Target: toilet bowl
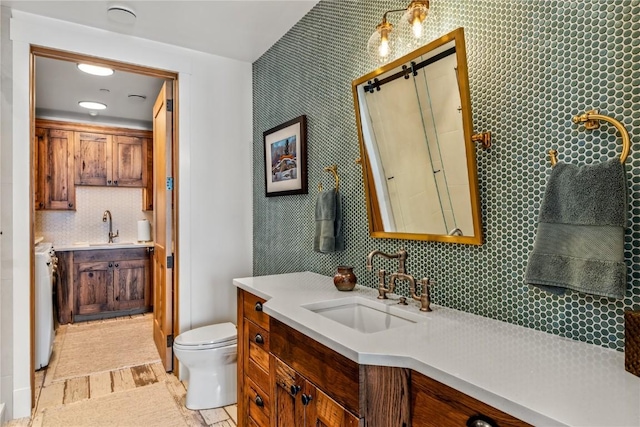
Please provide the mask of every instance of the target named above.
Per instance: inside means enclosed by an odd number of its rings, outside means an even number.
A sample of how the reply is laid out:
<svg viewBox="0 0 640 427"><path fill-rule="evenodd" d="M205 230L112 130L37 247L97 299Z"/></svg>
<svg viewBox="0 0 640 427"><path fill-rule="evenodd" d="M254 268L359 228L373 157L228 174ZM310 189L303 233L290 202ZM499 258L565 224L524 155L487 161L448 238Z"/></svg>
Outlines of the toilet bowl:
<svg viewBox="0 0 640 427"><path fill-rule="evenodd" d="M237 330L235 325L231 323L221 323L198 328L182 333L175 338L173 346L175 357L188 369L189 377L185 404L187 408L195 410L220 407L236 403L237 397Z"/></svg>

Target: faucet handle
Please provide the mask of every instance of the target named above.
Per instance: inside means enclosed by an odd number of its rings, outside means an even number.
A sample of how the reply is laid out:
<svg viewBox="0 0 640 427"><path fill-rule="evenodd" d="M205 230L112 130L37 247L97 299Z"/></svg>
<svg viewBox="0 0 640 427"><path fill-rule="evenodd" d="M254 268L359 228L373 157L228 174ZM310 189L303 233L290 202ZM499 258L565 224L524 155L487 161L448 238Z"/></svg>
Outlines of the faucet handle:
<svg viewBox="0 0 640 427"><path fill-rule="evenodd" d="M430 293L429 289L432 285L429 278L423 278L417 282L422 286L421 292L420 299L421 304L420 311L427 312L433 311L430 307Z"/></svg>

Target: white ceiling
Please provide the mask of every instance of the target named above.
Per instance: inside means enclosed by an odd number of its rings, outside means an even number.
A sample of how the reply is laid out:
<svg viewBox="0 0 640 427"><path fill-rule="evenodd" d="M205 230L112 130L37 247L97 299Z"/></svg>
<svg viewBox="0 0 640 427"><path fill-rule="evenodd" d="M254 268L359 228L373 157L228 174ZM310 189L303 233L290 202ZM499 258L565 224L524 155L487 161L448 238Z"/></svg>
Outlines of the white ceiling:
<svg viewBox="0 0 640 427"><path fill-rule="evenodd" d="M318 0L245 1L241 0L177 1L123 1L119 2L95 0L73 1L48 1L0 0L2 6L44 16L174 45L247 62L254 62L276 42L316 4ZM111 77L96 77L80 72L74 63L42 58L38 58L36 65L36 106L37 116L61 119L110 123L123 126L147 127L151 120L151 109L161 83L159 79L116 71ZM107 8L114 5L123 6L134 11L138 17L133 25L126 25L111 21L107 16ZM100 101L108 105L107 110L100 111L98 117L90 117L87 111L78 106L80 100ZM128 94L139 94L147 96L146 102L135 104L128 98ZM108 88L110 92L100 91Z"/></svg>

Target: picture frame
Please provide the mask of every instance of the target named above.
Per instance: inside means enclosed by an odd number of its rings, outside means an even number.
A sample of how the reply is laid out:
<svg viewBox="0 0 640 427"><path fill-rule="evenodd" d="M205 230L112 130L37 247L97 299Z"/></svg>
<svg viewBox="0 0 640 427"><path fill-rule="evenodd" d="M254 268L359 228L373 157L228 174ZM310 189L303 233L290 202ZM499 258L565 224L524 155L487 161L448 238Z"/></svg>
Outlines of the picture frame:
<svg viewBox="0 0 640 427"><path fill-rule="evenodd" d="M308 193L307 178L307 152L306 129L306 116L302 115L287 122L263 132L265 168L265 196L270 197Z"/></svg>

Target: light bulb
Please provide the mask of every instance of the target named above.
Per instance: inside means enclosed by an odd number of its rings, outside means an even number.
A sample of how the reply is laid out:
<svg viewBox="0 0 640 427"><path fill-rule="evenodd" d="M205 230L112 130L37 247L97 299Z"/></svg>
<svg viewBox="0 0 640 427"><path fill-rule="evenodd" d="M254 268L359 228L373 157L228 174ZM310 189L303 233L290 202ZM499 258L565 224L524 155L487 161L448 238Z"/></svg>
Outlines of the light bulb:
<svg viewBox="0 0 640 427"><path fill-rule="evenodd" d="M380 45L378 49L379 53L380 56L384 58L384 57L388 56L389 52L389 43L387 39L385 37L383 40L382 38Z"/></svg>
<svg viewBox="0 0 640 427"><path fill-rule="evenodd" d="M420 38L422 35L422 23L419 18L416 17L413 22L412 25L412 31L415 38Z"/></svg>

